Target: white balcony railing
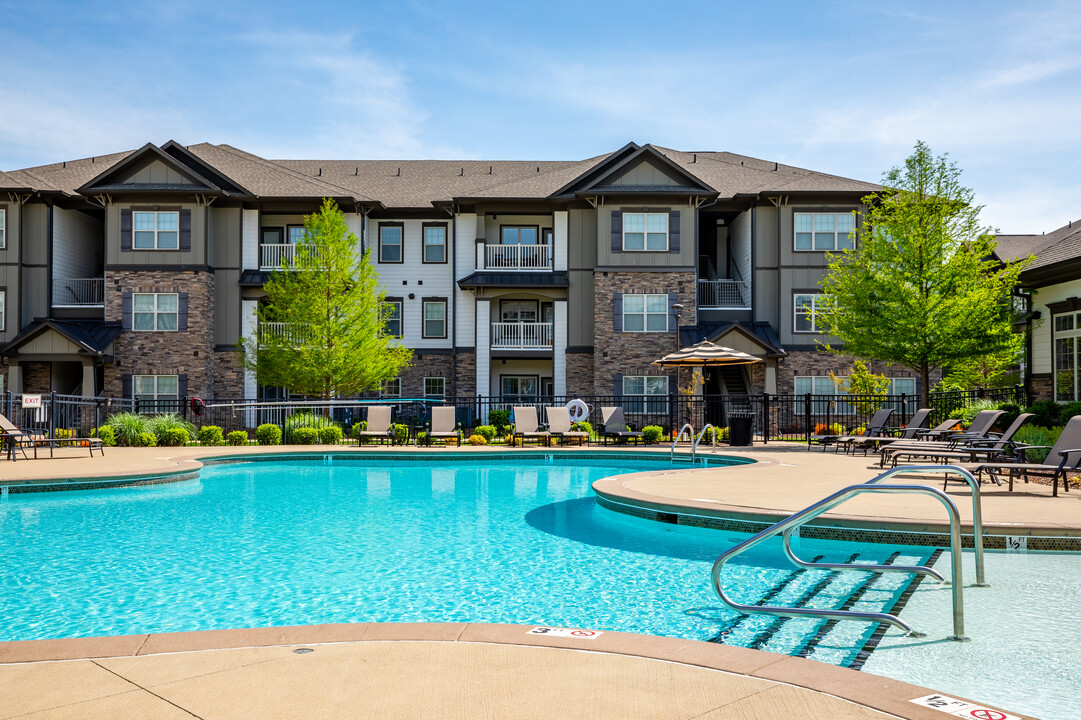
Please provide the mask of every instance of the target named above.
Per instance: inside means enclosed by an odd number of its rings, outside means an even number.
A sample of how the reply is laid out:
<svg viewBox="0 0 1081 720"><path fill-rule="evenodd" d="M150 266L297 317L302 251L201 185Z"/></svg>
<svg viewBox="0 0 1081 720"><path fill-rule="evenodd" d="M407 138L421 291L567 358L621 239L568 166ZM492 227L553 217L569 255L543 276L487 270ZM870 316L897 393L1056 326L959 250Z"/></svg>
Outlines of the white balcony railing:
<svg viewBox="0 0 1081 720"><path fill-rule="evenodd" d="M262 244L260 247L260 270L274 270L281 269L284 265L292 262L295 256L295 250L296 246L291 244Z"/></svg>
<svg viewBox="0 0 1081 720"><path fill-rule="evenodd" d="M104 278L54 278L52 282L52 303L53 307L66 306L104 306Z"/></svg>
<svg viewBox="0 0 1081 720"><path fill-rule="evenodd" d="M491 348L551 348L553 344L553 323L521 322L491 323L492 340Z"/></svg>
<svg viewBox="0 0 1081 720"><path fill-rule="evenodd" d="M509 245L486 244L485 269L512 270L550 270L552 266L552 245L507 244Z"/></svg>
<svg viewBox="0 0 1081 720"><path fill-rule="evenodd" d="M294 324L277 322L259 323L258 332L259 345L265 344L267 339L272 337L282 339L291 346L302 346L310 339L310 329L304 326Z"/></svg>
<svg viewBox="0 0 1081 720"><path fill-rule="evenodd" d="M698 282L698 307L702 309L742 309L751 307L751 296L750 281L745 281L724 279L716 280L700 280Z"/></svg>

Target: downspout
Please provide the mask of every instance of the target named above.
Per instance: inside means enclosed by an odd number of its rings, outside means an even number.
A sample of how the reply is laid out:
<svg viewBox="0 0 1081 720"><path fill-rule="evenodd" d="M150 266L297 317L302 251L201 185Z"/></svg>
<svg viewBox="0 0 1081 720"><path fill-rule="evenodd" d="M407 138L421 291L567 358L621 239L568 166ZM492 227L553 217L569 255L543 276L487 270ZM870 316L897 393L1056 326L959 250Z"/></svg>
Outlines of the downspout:
<svg viewBox="0 0 1081 720"><path fill-rule="evenodd" d="M757 321L757 305L756 301L757 279L757 254L756 249L757 245L756 241L757 233L757 204L751 208L751 295L752 327L754 327Z"/></svg>
<svg viewBox="0 0 1081 720"><path fill-rule="evenodd" d="M451 254L452 282L450 296L450 311L448 321L452 323L451 333L452 345L452 374L455 398L459 395L457 382L458 378L457 323L456 304L458 287L456 283L457 252L456 229L457 206L452 200L451 213L451 223L450 242L448 250Z"/></svg>
<svg viewBox="0 0 1081 720"><path fill-rule="evenodd" d="M47 303L46 310L46 317L50 318L53 317L53 274L54 270L53 259L54 227L54 210L52 202L46 202L47 241L46 246L46 299Z"/></svg>

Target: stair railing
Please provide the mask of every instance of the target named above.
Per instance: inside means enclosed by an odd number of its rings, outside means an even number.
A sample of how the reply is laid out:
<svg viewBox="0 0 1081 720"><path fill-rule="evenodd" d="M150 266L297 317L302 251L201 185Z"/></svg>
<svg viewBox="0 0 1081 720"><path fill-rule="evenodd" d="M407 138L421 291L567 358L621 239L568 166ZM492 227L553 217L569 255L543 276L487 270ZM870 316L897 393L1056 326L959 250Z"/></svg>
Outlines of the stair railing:
<svg viewBox="0 0 1081 720"><path fill-rule="evenodd" d="M694 430L693 425L689 423L685 423L676 435L671 446L670 459L673 463L676 459L674 454L677 446L683 435L684 431L689 431L689 435L688 439L694 441Z"/></svg>

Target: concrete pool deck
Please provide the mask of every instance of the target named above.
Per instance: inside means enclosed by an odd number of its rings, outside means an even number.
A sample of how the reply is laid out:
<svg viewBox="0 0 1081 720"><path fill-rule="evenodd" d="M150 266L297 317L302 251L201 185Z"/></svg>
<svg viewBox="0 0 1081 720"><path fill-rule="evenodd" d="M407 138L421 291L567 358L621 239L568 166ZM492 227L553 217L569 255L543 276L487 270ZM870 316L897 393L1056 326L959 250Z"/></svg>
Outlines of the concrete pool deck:
<svg viewBox="0 0 1081 720"><path fill-rule="evenodd" d="M531 626L463 624L357 624L0 643L0 717L51 718L175 717L180 718L370 717L753 718L947 718L947 714L909 702L934 691L810 660L704 642L607 632L593 640L527 634ZM724 448L718 453L754 457L755 465L641 473L598 481L597 491L639 505L707 515L723 514L778 519L842 487L875 477L874 457L852 457L782 443L748 448ZM311 452L386 453L404 448L110 448L91 460L84 448L57 449L57 458L0 463L0 486L55 479L87 480L111 476L150 476L197 471L200 456ZM1081 537L1081 491L1050 498L1050 486L1022 484L1011 494L993 485L984 487L984 516L991 532ZM840 524L932 530L942 526L942 506L927 497L874 495L854 499L832 518ZM964 517L972 515L968 488L953 484L949 490ZM455 449L432 449L432 454L455 454ZM498 454L510 451L497 446L486 451Z"/></svg>

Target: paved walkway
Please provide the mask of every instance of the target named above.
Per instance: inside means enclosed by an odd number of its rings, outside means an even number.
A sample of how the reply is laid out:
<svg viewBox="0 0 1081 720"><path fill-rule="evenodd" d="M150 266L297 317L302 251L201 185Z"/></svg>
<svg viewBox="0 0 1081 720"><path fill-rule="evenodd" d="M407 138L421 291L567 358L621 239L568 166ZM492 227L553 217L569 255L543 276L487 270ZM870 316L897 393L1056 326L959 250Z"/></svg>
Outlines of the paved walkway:
<svg viewBox="0 0 1081 720"><path fill-rule="evenodd" d="M201 718L471 718L475 717L560 718L849 718L901 717L938 720L949 716L908 702L932 691L887 679L808 660L702 642L614 633L590 641L528 634L526 626L361 624L10 643L0 643L0 718L111 718L120 717ZM879 473L871 458L848 457L781 443L722 452L754 457L756 465L634 474L598 481L597 490L650 506L769 518L793 512L846 485L862 482ZM200 456L299 451L295 448L111 448L90 460L86 449L60 448L55 459L0 461L0 486L53 479L87 479L115 475L157 475L198 470ZM1052 499L1049 487L1032 484L1008 491L985 485L984 516L997 532L1081 535L1080 491ZM896 524L907 529L940 527L942 506L926 497L875 495L855 499L834 516L840 523ZM967 518L971 513L967 487L952 484L949 492ZM384 453L403 448L352 448L345 452ZM456 449L433 449L434 454L456 453ZM315 453L344 449L313 447Z"/></svg>

